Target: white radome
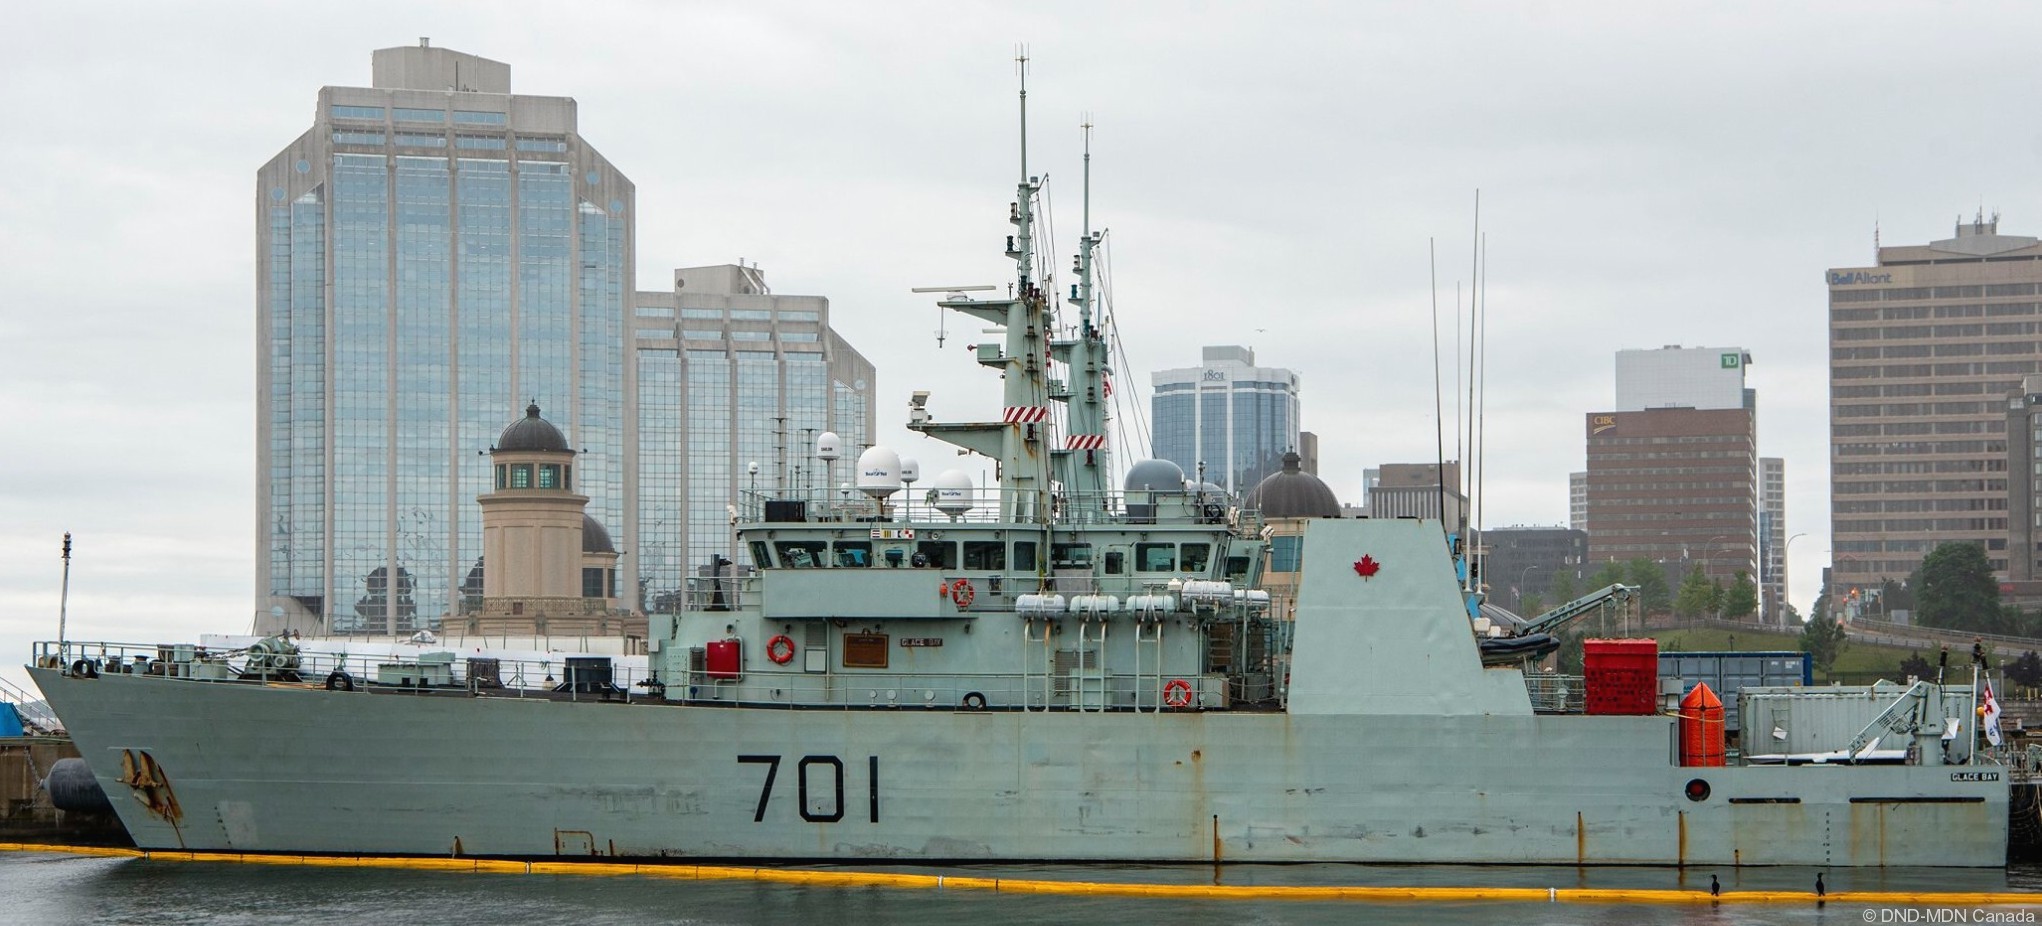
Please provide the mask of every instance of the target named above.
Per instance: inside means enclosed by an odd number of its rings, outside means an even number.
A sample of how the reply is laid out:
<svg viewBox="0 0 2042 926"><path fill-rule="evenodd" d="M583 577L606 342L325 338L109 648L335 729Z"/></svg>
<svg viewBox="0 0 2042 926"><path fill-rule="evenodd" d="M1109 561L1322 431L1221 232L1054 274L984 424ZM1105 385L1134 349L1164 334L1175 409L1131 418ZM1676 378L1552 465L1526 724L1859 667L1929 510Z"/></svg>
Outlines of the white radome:
<svg viewBox="0 0 2042 926"><path fill-rule="evenodd" d="M857 462L856 486L860 491L875 499L889 496L901 490L903 483L901 472L902 464L899 455L894 451L883 446L873 446L863 452Z"/></svg>

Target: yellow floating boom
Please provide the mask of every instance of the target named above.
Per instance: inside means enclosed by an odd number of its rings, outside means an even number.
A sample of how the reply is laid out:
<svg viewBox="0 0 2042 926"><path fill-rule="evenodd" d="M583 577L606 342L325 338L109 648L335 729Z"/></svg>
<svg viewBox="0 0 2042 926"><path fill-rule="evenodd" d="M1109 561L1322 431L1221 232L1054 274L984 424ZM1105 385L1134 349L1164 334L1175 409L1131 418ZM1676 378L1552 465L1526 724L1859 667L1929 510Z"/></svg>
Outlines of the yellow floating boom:
<svg viewBox="0 0 2042 926"><path fill-rule="evenodd" d="M1221 885L1005 878L970 875L913 874L846 870L694 865L678 863L615 863L592 861L523 861L465 858L373 856L332 856L165 851L0 842L0 851L61 853L178 862L234 863L568 876L634 876L691 880L742 880L822 887L875 887L905 889L978 890L1012 893L1205 899L1372 902L1515 902L1665 904L1807 904L1819 900L1808 891L1726 891L1715 897L1703 890L1420 886ZM1820 899L1841 904L1876 906L2042 906L2042 894L2006 891L1941 892L1927 891L1835 891Z"/></svg>

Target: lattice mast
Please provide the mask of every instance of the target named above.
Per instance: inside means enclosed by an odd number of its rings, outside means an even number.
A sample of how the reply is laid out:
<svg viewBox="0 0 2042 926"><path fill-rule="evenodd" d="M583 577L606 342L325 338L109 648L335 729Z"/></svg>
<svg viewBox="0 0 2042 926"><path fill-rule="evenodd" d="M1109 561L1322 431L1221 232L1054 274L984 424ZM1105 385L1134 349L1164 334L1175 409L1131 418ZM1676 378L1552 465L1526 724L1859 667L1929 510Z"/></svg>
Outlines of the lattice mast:
<svg viewBox="0 0 2042 926"><path fill-rule="evenodd" d="M1068 301L1077 308L1078 322L1070 337L1051 341L1052 357L1066 364L1066 379L1053 390L1050 398L1066 402L1068 435L1063 446L1053 450L1056 476L1072 497L1097 505L1111 489L1108 424L1107 372L1111 366L1103 331L1096 322L1095 258L1101 236L1093 230L1090 220L1090 140L1092 125L1088 119L1084 124L1084 227L1073 269L1076 280L1071 286Z"/></svg>
<svg viewBox="0 0 2042 926"><path fill-rule="evenodd" d="M976 345L977 362L1000 371L1003 377L1003 413L1001 422L936 423L919 404L912 408L909 428L999 461L1002 518L1014 522L1048 522L1052 515L1049 447L1054 446L1048 383L1049 339L1053 318L1049 299L1036 278L1036 229L1035 200L1041 184L1027 169L1027 56L1024 48L1017 56L1020 73L1020 178L1009 216L1017 232L1008 238L1006 254L1017 262L1017 277L1009 299L982 300L953 296L938 305L1002 327L1004 343Z"/></svg>

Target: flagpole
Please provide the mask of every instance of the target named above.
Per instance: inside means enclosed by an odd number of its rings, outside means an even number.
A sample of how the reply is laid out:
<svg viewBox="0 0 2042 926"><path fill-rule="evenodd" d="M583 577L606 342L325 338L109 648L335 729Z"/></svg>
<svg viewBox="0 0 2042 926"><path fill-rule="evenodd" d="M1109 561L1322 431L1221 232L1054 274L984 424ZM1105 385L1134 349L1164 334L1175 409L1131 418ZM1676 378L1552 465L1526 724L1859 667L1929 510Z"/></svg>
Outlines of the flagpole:
<svg viewBox="0 0 2042 926"><path fill-rule="evenodd" d="M1979 669L1978 663L1975 659L1972 666L1973 674L1971 690L1973 698L1973 709L1971 716L1970 754L1967 758L1966 765L1975 765L1978 748L1980 718L1979 696L1980 692L1978 687Z"/></svg>
<svg viewBox="0 0 2042 926"><path fill-rule="evenodd" d="M58 643L58 654L61 662L68 662L67 643L68 584L72 550L72 535L68 531L64 534L62 549L62 582L61 586Z"/></svg>

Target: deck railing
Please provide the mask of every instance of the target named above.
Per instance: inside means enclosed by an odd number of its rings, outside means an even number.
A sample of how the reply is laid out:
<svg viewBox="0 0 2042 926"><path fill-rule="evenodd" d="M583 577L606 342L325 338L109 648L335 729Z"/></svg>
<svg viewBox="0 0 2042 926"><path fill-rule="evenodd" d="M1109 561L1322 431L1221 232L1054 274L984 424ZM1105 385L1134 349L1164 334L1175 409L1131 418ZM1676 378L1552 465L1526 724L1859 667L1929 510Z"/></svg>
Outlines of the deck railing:
<svg viewBox="0 0 2042 926"><path fill-rule="evenodd" d="M1583 713L1585 709L1585 682L1583 676L1537 673L1530 673L1525 676L1525 681L1534 711L1538 713Z"/></svg>
<svg viewBox="0 0 2042 926"><path fill-rule="evenodd" d="M465 658L454 652L428 649L419 654L355 653L301 649L295 652L73 641L67 644L36 644L36 664L80 675L137 675L189 683L250 682L351 691L462 692L508 696L633 701L652 697L651 673L643 663L618 657L565 655L550 659ZM723 677L700 668L659 679L666 699L704 704L778 704L807 707L972 710L982 708L1080 710L1211 709L1252 706L1234 700L1241 692L1251 692L1261 706L1272 706L1278 694L1264 675L1256 685L1240 686L1224 675L1110 674L1086 670L996 674L806 671L800 668L747 668ZM589 672L583 658L607 662L609 673Z"/></svg>
<svg viewBox="0 0 2042 926"><path fill-rule="evenodd" d="M880 500L853 488L741 492L737 515L742 523L841 522L908 525L987 524L1007 521L1010 507L1004 489L936 490L925 485L901 490ZM1018 520L1033 522L1052 520L1060 524L1227 524L1230 517L1246 531L1260 529L1259 513L1235 508L1229 497L1219 491L1154 492L1138 491L1102 493L1055 493L1044 496L1043 507Z"/></svg>
<svg viewBox="0 0 2042 926"><path fill-rule="evenodd" d="M39 696L33 696L27 691L0 677L0 703L12 704L28 732L32 735L56 733L62 731L62 724Z"/></svg>
<svg viewBox="0 0 2042 926"><path fill-rule="evenodd" d="M564 692L572 698L636 700L647 697L649 669L637 660L607 655L565 653L540 660L465 656L454 650L423 648L417 653L357 652L304 649L278 651L249 648L224 649L195 646L72 641L65 644L42 642L35 644L35 664L80 675L127 674L194 682L259 681L353 691L405 689L417 691L460 689L522 697Z"/></svg>

